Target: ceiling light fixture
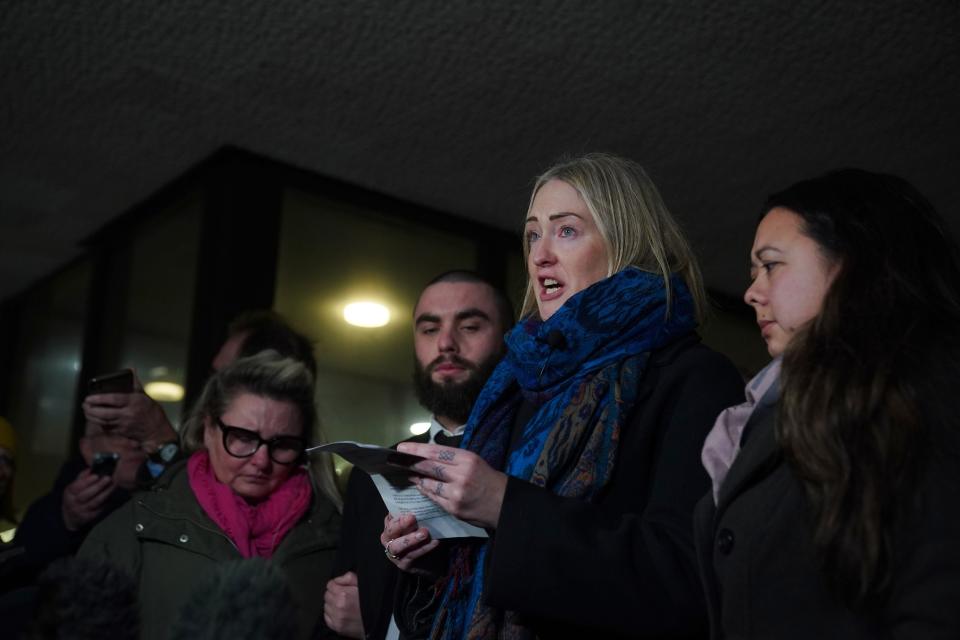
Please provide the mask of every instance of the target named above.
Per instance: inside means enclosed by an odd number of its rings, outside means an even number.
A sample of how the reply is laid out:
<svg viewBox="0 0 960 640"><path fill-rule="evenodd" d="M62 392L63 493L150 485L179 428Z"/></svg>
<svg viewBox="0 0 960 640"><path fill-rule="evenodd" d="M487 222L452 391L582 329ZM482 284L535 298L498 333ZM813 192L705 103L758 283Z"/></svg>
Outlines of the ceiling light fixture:
<svg viewBox="0 0 960 640"><path fill-rule="evenodd" d="M184 396L184 386L173 382L159 381L153 381L144 385L144 393L153 399L158 402L177 402L182 400Z"/></svg>
<svg viewBox="0 0 960 640"><path fill-rule="evenodd" d="M379 303L367 301L350 303L346 305L343 312L344 320L348 323L355 326L371 328L385 326L390 320L390 310L384 305Z"/></svg>
<svg viewBox="0 0 960 640"><path fill-rule="evenodd" d="M410 428L411 433L415 435L420 435L429 431L431 424L430 422L418 422L411 425Z"/></svg>

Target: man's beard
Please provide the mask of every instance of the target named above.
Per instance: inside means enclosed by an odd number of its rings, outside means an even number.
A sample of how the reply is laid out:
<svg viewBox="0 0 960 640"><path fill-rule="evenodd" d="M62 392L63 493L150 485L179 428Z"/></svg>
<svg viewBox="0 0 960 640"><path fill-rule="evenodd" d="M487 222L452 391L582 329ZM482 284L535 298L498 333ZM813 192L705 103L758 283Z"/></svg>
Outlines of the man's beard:
<svg viewBox="0 0 960 640"><path fill-rule="evenodd" d="M465 424L475 402L487 380L502 357L503 353L496 353L477 365L458 356L441 356L425 367L414 357L415 366L413 376L415 390L419 403L435 415L448 418L459 424ZM468 378L461 382L436 383L431 376L433 369L440 364L447 362L455 363L469 372Z"/></svg>

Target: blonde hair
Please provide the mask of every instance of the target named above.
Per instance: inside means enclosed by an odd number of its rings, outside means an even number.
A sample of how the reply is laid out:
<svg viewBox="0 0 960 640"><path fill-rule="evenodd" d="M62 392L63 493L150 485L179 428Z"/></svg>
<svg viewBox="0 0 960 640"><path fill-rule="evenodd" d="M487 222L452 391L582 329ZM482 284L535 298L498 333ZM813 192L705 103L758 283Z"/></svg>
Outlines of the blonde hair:
<svg viewBox="0 0 960 640"><path fill-rule="evenodd" d="M634 161L610 154L593 153L556 163L536 179L528 207L527 216L539 189L552 180L560 180L575 189L588 208L604 241L608 258L608 277L630 266L663 276L669 304L671 293L670 276L675 273L682 277L692 297L698 320L702 320L707 307L701 272L693 253L677 221L671 216L658 191L642 167ZM537 309L533 283L528 275L520 317L526 317ZM529 245L524 242L524 261L528 265Z"/></svg>
<svg viewBox="0 0 960 640"><path fill-rule="evenodd" d="M182 429L182 446L187 453L204 448L204 432L208 418L219 418L238 394L246 393L292 404L297 407L302 423L302 434L310 445L315 439L324 440L314 401L314 376L303 362L287 357L281 357L276 351L266 350L252 356L238 359L211 376L193 407ZM337 488L331 456L327 455L308 467L317 486L342 512L342 498Z"/></svg>

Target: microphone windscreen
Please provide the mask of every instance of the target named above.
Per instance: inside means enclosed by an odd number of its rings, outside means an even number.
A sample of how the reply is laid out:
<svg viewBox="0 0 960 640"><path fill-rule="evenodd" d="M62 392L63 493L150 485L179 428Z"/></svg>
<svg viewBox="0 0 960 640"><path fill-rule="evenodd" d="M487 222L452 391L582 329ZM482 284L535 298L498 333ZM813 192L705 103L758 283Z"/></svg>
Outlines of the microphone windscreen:
<svg viewBox="0 0 960 640"><path fill-rule="evenodd" d="M32 626L23 637L30 638L110 638L114 640L134 640L141 635L136 583L130 575L108 561L96 558L68 557L55 561L37 578L37 597Z"/></svg>
<svg viewBox="0 0 960 640"><path fill-rule="evenodd" d="M280 569L267 560L256 558L223 563L205 580L198 584L174 624L169 637L173 640L235 640L239 638L292 638L298 634L298 611L291 598L286 578Z"/></svg>

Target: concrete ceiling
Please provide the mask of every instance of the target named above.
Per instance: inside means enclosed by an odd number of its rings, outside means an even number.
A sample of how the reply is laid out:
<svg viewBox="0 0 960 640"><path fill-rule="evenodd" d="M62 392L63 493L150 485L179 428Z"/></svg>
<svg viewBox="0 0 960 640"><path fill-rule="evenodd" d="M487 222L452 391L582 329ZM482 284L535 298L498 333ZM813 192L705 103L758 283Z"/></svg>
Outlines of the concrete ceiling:
<svg viewBox="0 0 960 640"><path fill-rule="evenodd" d="M628 155L644 164L694 241L710 287L737 296L746 281L747 252L759 203L768 192L829 168L852 165L901 174L916 184L960 229L960 117L960 5L954 1L700 0L576 1L350 0L193 0L98 3L6 0L0 13L0 299L7 298L76 256L83 238L223 145L234 145L326 175L510 230L518 230L532 177L561 153L606 150Z"/></svg>

